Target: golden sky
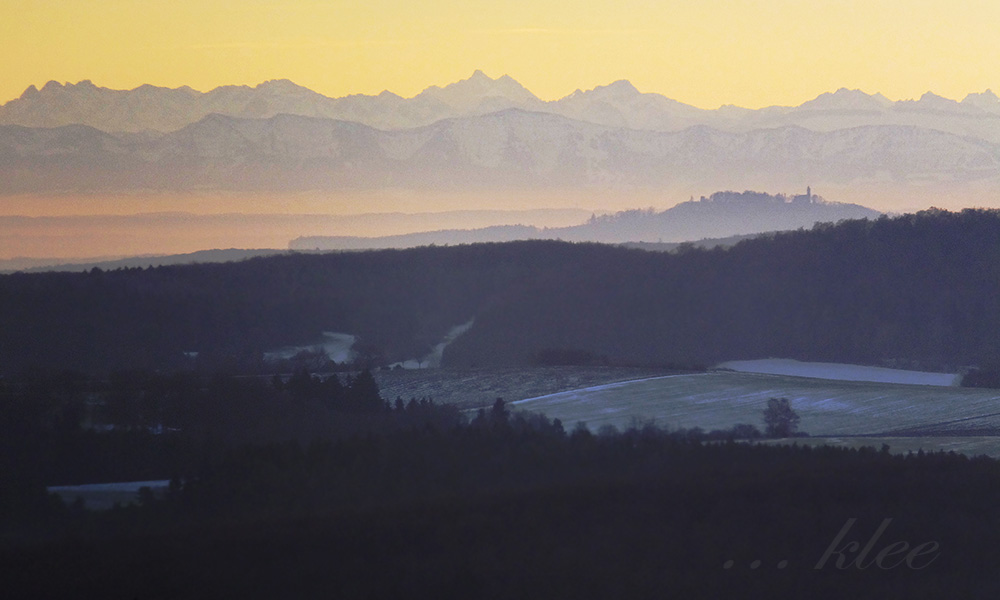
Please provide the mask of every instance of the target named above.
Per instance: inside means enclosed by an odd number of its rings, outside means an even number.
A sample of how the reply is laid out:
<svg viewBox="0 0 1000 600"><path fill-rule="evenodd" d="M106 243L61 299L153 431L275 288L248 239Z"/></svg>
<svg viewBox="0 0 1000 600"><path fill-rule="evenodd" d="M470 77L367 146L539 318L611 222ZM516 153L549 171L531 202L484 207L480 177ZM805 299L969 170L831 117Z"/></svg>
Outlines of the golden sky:
<svg viewBox="0 0 1000 600"><path fill-rule="evenodd" d="M101 86L128 90L144 83L172 87L187 85L203 91L225 84L252 84L283 77L331 97L388 90L409 97L431 84L443 85L467 77L478 68L494 78L507 73L545 100L627 78L642 91L655 92L700 107L794 105L840 87L857 88L894 99L917 98L927 90L955 99L990 88L1000 92L1000 1L991 0L315 0L0 0L0 103L18 96L28 85L89 79Z"/></svg>

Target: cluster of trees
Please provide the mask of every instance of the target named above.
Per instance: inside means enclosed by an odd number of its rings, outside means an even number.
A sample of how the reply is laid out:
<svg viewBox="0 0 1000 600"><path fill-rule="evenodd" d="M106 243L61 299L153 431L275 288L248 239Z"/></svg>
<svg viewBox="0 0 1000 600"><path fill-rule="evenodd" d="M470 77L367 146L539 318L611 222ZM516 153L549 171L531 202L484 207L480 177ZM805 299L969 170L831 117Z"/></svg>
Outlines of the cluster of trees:
<svg viewBox="0 0 1000 600"><path fill-rule="evenodd" d="M519 259L523 264L484 267L492 259L490 248L469 248L452 253L426 247L418 250L316 255L302 254L252 259L233 263L135 268L79 273L20 273L0 276L0 375L16 374L33 368L78 370L102 374L128 369L169 370L196 368L206 372L270 373L273 367L264 363L264 353L285 347L308 345L320 339L323 332L346 332L360 337L355 347L369 366L424 356L457 324L467 322L488 299L511 287L525 272L530 256Z"/></svg>
<svg viewBox="0 0 1000 600"><path fill-rule="evenodd" d="M992 364L971 369L962 376L961 386L970 387L991 388L995 389L1000 388L1000 365Z"/></svg>
<svg viewBox="0 0 1000 600"><path fill-rule="evenodd" d="M576 254L572 264L522 290L520 296L494 305L477 316L475 327L445 350L445 363L454 365L485 364L498 361L516 362L533 348L565 347L605 354L613 361L706 364L733 358L759 358L772 356L914 368L947 369L993 361L1000 350L1000 246L1000 213L968 210L961 213L930 211L900 217L845 222L746 240L729 249L690 249L671 255L646 254L620 255L590 247L549 247L549 253Z"/></svg>
<svg viewBox="0 0 1000 600"><path fill-rule="evenodd" d="M366 369L355 376L348 374L346 382L342 382L339 375L333 374L325 378L312 375L308 370L302 369L285 381L280 375L273 375L272 384L277 391L287 390L293 399L301 402L318 401L332 410L375 413L387 408L379 392L378 386L370 370Z"/></svg>
<svg viewBox="0 0 1000 600"><path fill-rule="evenodd" d="M257 377L132 371L101 378L74 373L0 379L0 576L9 594L48 597L79 595L123 596L237 595L252 598L292 593L300 597L398 597L415 589L461 597L609 597L726 597L735 593L781 598L808 590L810 597L882 597L892 595L990 597L999 590L988 566L1000 559L995 533L1000 527L1000 462L945 453L892 455L888 451L753 445L738 441L762 436L753 425L737 425L727 432L667 431L640 422L624 431L572 429L539 414L512 412L502 398L470 417L426 399L384 401L370 373ZM163 497L141 492L138 505L91 513L47 495L44 485L169 478L173 482ZM895 543L935 543L942 551L923 569L871 567L872 556ZM772 398L762 416L766 436L794 436L798 419L786 398ZM858 550L887 517L893 524L861 568L852 567ZM850 519L858 523L823 569L815 568Z"/></svg>
<svg viewBox="0 0 1000 600"><path fill-rule="evenodd" d="M6 521L5 514L21 514L46 505L45 486L183 477L218 453L243 444L288 441L303 443L431 425L444 429L463 421L455 407L436 405L430 398L384 401L371 372L320 377L302 371L288 378L238 377L227 375L205 375L194 372L164 373L133 371L116 373L105 380L73 372L0 379L0 521Z"/></svg>
<svg viewBox="0 0 1000 600"><path fill-rule="evenodd" d="M934 210L898 217L844 222L746 240L729 249L687 248L670 254L599 245L538 241L316 255L275 256L231 263L81 273L15 274L0 277L0 367L6 375L37 366L74 368L101 374L125 368L195 368L265 373L264 352L309 343L326 330L358 335L370 366L423 356L454 326L475 317L475 325L445 349L443 364L455 366L606 361L615 364L711 364L720 360L773 356L906 367L942 368L995 363L1000 357L1000 212L968 209L959 213Z"/></svg>
<svg viewBox="0 0 1000 600"><path fill-rule="evenodd" d="M733 442L701 443L686 432L667 432L648 425L596 436L582 427L569 432L543 416L513 413L500 400L470 420L429 419L418 424L329 439L252 441L202 453L160 499L146 493L140 505L96 514L53 505L17 523L34 522L52 541L25 545L9 535L0 536L0 575L11 593L30 590L35 595L174 596L236 594L242 597L400 597L416 590L452 597L654 597L719 598L733 595L879 598L890 595L989 597L998 590L988 566L1000 559L995 533L1000 522L1000 462L944 453L895 456L885 450L762 446ZM854 568L857 551L886 517L893 521L869 559L889 544L935 542L941 553L923 569ZM840 553L822 569L815 568L850 518L858 524L834 549ZM380 413L385 420L400 411L442 412L446 409L418 402Z"/></svg>

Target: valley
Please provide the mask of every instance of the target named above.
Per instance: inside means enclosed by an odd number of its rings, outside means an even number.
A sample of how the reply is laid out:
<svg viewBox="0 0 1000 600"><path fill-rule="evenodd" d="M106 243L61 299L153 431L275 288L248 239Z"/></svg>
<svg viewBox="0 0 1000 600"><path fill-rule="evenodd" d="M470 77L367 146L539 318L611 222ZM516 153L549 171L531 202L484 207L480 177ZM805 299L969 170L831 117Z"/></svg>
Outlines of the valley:
<svg viewBox="0 0 1000 600"><path fill-rule="evenodd" d="M0 593L12 599L121 598L164 600L632 599L989 600L1000 598L1000 180L1000 3L968 0L618 2L192 1L91 0L87 2L0 1L0 484Z"/></svg>

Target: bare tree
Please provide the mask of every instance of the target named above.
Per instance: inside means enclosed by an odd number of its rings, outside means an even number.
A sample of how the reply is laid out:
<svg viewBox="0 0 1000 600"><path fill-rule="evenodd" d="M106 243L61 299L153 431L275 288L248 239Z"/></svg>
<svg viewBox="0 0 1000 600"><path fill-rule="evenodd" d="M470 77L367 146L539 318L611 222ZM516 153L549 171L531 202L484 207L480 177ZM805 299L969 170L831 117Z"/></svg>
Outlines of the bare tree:
<svg viewBox="0 0 1000 600"><path fill-rule="evenodd" d="M767 437L776 438L791 437L797 430L800 418L792 408L787 398L769 398L767 407L764 411L764 416L765 432Z"/></svg>

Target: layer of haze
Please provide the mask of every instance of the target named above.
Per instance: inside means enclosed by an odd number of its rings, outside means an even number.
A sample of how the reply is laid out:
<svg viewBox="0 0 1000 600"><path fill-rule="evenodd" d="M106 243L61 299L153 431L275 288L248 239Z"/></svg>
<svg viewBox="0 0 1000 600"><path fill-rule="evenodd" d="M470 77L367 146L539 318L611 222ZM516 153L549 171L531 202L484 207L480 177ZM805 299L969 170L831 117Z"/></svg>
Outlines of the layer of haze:
<svg viewBox="0 0 1000 600"><path fill-rule="evenodd" d="M4 57L0 75L0 102L16 97L29 85L88 79L109 88L130 89L145 84L206 90L225 84L254 84L273 78L287 78L326 95L375 94L385 89L412 97L430 83L445 85L479 68L496 75L508 73L546 101L625 77L643 91L659 93L706 109L729 103L752 108L770 105L795 105L842 86L882 93L891 99L917 98L927 90L958 100L970 92L1000 87L1000 44L995 43L1000 6L995 0L691 0L512 0L500 3L477 0L370 0L363 3L340 0L68 0L0 0L0 28Z"/></svg>
<svg viewBox="0 0 1000 600"><path fill-rule="evenodd" d="M563 227L584 223L591 215L645 207L664 210L703 192L707 195L716 190L630 190L534 190L521 193L485 192L472 196L460 193L436 192L429 193L379 191L356 195L302 194L290 196L252 195L228 192L194 194L7 196L0 203L0 262L16 258L44 258L77 259L158 254L178 254L218 248L287 248L290 240L302 236L351 236L374 237L447 229L466 229L518 224L540 227ZM909 187L904 199L895 194L892 183L813 188L828 200L856 203L892 212L910 212L933 206L956 211L967 206L989 206L993 188L972 182L960 185ZM783 194L805 191L780 189ZM885 198L896 198L898 202L886 204Z"/></svg>
<svg viewBox="0 0 1000 600"><path fill-rule="evenodd" d="M384 236L445 229L464 229L513 224L529 224L541 227L561 227L581 224L595 212L560 200L559 195L527 196L519 203L515 197L506 203L487 195L470 202L467 196L443 194L431 198L402 193L331 197L323 195L270 196L261 197L239 194L197 194L14 196L4 197L0 203L0 270L23 267L3 263L16 258L80 259L191 253L200 250L234 248L287 248L291 240L300 236Z"/></svg>

